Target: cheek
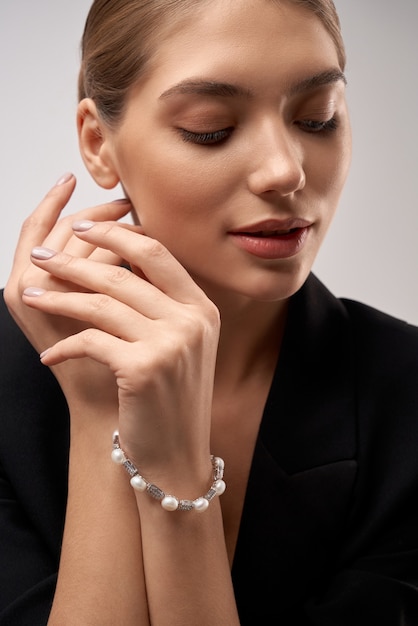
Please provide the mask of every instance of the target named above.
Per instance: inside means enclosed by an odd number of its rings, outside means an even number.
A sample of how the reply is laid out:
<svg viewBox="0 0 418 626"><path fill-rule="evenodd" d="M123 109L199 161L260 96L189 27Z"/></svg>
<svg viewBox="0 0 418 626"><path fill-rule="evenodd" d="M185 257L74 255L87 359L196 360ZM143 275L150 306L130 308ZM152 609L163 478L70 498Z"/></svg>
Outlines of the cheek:
<svg viewBox="0 0 418 626"><path fill-rule="evenodd" d="M120 163L120 175L122 183L135 208L141 223L151 236L161 229L167 230L169 224L185 222L195 222L221 210L233 192L232 176L225 165L215 159L183 157L182 150L167 152L162 159L162 151L148 151L140 156L132 149ZM132 167L135 162L138 167Z"/></svg>
<svg viewBox="0 0 418 626"><path fill-rule="evenodd" d="M349 139L342 138L335 144L333 150L325 146L321 152L316 154L314 158L310 160L309 172L306 172L308 179L315 190L316 194L324 200L332 204L337 203L342 191L347 178L351 159L351 145Z"/></svg>

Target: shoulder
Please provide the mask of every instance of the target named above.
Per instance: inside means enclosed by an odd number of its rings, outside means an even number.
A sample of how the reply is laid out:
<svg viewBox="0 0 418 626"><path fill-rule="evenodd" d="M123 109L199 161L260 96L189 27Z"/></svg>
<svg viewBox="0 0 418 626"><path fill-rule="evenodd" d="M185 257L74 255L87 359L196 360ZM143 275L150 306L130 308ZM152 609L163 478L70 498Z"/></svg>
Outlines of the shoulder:
<svg viewBox="0 0 418 626"><path fill-rule="evenodd" d="M351 500L351 513L347 531L350 557L380 543L389 553L396 548L396 541L404 544L406 556L410 548L417 555L417 538L418 508L416 496L418 485L418 456L416 452L418 437L418 328L369 306L352 300L335 298L319 281L310 279L306 289L314 296L304 300L311 308L310 316L316 320L315 334L321 337L321 343L328 344L326 370L317 360L317 369L313 372L317 385L326 373L323 392L326 397L336 387L339 396L334 403L336 421L343 412L342 396L351 398L350 409L346 413L344 424L348 421L352 424L355 443L355 458L357 466L355 486ZM344 375L349 384L336 386Z"/></svg>
<svg viewBox="0 0 418 626"><path fill-rule="evenodd" d="M416 491L418 487L418 457L416 453L418 434L418 328L366 305L342 298L341 303L347 313L351 330L353 359L352 364L355 386L357 425L357 451L358 471L355 502L355 509L362 520L365 515L368 519L367 525L362 525L362 533L367 534L365 528L380 528L382 533L389 532L394 519L399 519L399 535L416 548L416 523L418 519L418 509L416 503Z"/></svg>
<svg viewBox="0 0 418 626"><path fill-rule="evenodd" d="M0 509L0 537L4 538L0 552L0 607L0 623L46 623L55 584L65 511L67 488L67 467L69 442L68 413L64 397L51 371L40 363L38 355L11 316L0 291L0 423L2 435L0 439L0 499L7 504ZM24 574L16 558L16 545L24 556Z"/></svg>
<svg viewBox="0 0 418 626"><path fill-rule="evenodd" d="M418 362L418 327L359 302L342 298L341 302L348 314L356 338L364 350L376 350L382 352L382 357L391 358L395 356Z"/></svg>
<svg viewBox="0 0 418 626"><path fill-rule="evenodd" d="M0 291L0 371L1 380L0 393L4 403L5 399L17 401L23 391L27 389L28 394L32 393L39 395L43 386L43 381L48 381L52 376L46 367L42 367L37 353L18 326L9 312L3 297L3 291Z"/></svg>
<svg viewBox="0 0 418 626"><path fill-rule="evenodd" d="M0 296L0 404L1 408L0 421L2 436L0 440L0 465L10 481L16 493L36 510L41 492L43 502L48 503L44 510L54 507L54 502L64 503L65 499L65 492L69 436L67 404L58 383L50 370L41 364L38 355L9 313L1 291ZM53 497L44 493L45 488L51 488L54 493ZM37 512L38 519L43 518L43 513ZM27 475L31 475L31 481L27 481Z"/></svg>
<svg viewBox="0 0 418 626"><path fill-rule="evenodd" d="M2 416L1 421L3 428L8 421L15 426L24 415L31 414L36 410L40 410L57 405L61 410L66 406L59 386L51 371L40 363L39 356L18 326L9 312L5 303L2 290L0 296L0 404L2 408ZM39 424L39 420L35 420L31 423L34 429ZM10 412L10 419L6 418Z"/></svg>
<svg viewBox="0 0 418 626"><path fill-rule="evenodd" d="M0 335L1 339L0 362L0 367L9 370L14 361L18 361L23 354L32 358L37 359L36 353L18 326L9 312L5 302L3 290L0 290Z"/></svg>
<svg viewBox="0 0 418 626"><path fill-rule="evenodd" d="M380 408L388 410L396 405L398 412L400 408L417 411L418 407L417 381L418 377L418 328L364 304L343 298L341 302L347 312L350 322L358 383L363 392L368 388L369 394L373 396L376 403L380 397Z"/></svg>
<svg viewBox="0 0 418 626"><path fill-rule="evenodd" d="M414 326L365 304L345 298L335 298L315 276L311 275L299 294L297 294L297 309L305 308L304 320L308 325L309 331L320 337L321 341L331 341L334 357L348 358L350 352L355 361L357 368L367 367L369 375L391 375L395 376L417 374L418 364L418 327ZM302 319L298 313L298 322Z"/></svg>
<svg viewBox="0 0 418 626"><path fill-rule="evenodd" d="M335 402L342 397L351 397L352 415L356 415L359 443L369 443L373 447L386 438L387 448L398 438L398 453L403 441L414 451L413 441L418 441L418 328L359 302L333 296L312 274L296 297L290 312L293 336L287 351L293 356L295 346L301 346L297 353L298 369L306 361L311 388L321 390L322 404L325 397L333 395Z"/></svg>

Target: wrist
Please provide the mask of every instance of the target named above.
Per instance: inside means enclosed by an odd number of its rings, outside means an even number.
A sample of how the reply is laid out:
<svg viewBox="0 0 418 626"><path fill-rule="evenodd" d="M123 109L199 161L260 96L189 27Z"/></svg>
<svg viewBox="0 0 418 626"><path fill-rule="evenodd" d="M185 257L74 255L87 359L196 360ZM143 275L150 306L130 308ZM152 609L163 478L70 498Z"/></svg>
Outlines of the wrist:
<svg viewBox="0 0 418 626"><path fill-rule="evenodd" d="M176 486L172 473L170 473L170 485L162 483L157 485L150 477L145 477L142 472L120 447L119 434L116 430L113 436L112 460L116 463L123 466L130 478L130 484L137 493L144 493L160 503L163 509L170 511L196 511L201 512L206 510L213 499L223 494L227 485L223 482L224 464L222 459L213 455L210 456L210 473L205 471L203 476L196 476L187 471L187 480L182 480L181 484Z"/></svg>

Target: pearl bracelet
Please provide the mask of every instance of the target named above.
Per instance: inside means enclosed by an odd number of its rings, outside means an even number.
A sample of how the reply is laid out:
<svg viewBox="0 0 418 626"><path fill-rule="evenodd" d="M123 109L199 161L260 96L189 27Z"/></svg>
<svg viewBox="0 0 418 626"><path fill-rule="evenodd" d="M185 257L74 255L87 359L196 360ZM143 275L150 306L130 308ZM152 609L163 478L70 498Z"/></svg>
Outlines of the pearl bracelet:
<svg viewBox="0 0 418 626"><path fill-rule="evenodd" d="M168 511L180 510L185 511L195 510L199 512L205 511L208 507L211 500L215 497L223 494L226 488L226 484L223 479L224 469L224 462L222 458L211 455L211 459L213 470L213 481L211 486L205 495L194 500L180 499L166 493L154 484L147 481L144 477L140 475L138 470L132 462L126 456L120 446L118 430L113 433L113 449L111 455L112 460L117 464L122 465L131 477L130 482L131 486L137 491L142 492L146 492L155 499L161 502L161 507Z"/></svg>

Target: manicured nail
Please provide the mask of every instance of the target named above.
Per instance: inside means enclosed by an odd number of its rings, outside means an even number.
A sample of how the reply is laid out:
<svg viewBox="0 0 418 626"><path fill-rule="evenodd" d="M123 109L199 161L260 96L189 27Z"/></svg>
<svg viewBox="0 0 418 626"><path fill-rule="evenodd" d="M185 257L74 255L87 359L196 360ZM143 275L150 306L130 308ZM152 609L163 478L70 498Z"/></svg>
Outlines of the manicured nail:
<svg viewBox="0 0 418 626"><path fill-rule="evenodd" d="M64 184L69 181L73 178L73 174L71 172L67 172L61 176L56 183L56 187L57 186Z"/></svg>
<svg viewBox="0 0 418 626"><path fill-rule="evenodd" d="M49 348L45 350L40 354L40 359L42 360L43 357L47 355L46 354L50 351L51 348Z"/></svg>
<svg viewBox="0 0 418 626"><path fill-rule="evenodd" d="M24 290L23 295L33 297L42 296L45 292L45 290L41 288L33 287L29 287Z"/></svg>
<svg viewBox="0 0 418 626"><path fill-rule="evenodd" d="M39 260L47 260L51 258L56 255L56 251L47 248L41 247L36 247L32 249L31 254L32 257Z"/></svg>
<svg viewBox="0 0 418 626"><path fill-rule="evenodd" d="M95 222L88 220L80 220L78 221L74 221L72 225L73 230L78 232L82 232L87 231L93 227L95 223Z"/></svg>

